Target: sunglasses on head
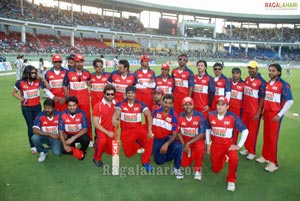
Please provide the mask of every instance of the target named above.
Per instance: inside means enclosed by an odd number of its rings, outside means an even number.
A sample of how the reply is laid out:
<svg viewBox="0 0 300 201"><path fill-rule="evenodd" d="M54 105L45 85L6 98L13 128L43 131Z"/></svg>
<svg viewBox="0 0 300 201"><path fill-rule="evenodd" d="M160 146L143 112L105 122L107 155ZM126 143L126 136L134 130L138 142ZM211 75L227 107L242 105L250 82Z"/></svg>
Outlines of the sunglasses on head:
<svg viewBox="0 0 300 201"><path fill-rule="evenodd" d="M215 71L221 71L223 69L221 68L214 68Z"/></svg>
<svg viewBox="0 0 300 201"><path fill-rule="evenodd" d="M106 93L106 96L114 96L114 93Z"/></svg>
<svg viewBox="0 0 300 201"><path fill-rule="evenodd" d="M187 61L187 58L183 57L179 57L178 60L181 61Z"/></svg>
<svg viewBox="0 0 300 201"><path fill-rule="evenodd" d="M62 61L54 61L54 63L62 63Z"/></svg>

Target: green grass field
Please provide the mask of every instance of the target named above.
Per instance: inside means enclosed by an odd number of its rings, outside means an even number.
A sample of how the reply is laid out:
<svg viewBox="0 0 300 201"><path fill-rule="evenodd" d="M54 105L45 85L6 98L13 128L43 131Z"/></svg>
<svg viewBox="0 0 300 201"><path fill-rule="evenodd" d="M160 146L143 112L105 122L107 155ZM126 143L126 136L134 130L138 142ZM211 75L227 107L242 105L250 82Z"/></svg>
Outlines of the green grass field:
<svg viewBox="0 0 300 201"><path fill-rule="evenodd" d="M44 163L37 163L38 155L32 155L29 149L25 122L21 113L20 103L11 95L15 80L15 76L0 76L0 102L1 108L0 123L0 200L4 201L67 200L73 201L90 200L203 200L212 201L216 200L231 201L257 201L261 200L270 201L297 201L300 197L299 186L300 176L299 143L300 139L299 132L300 117L291 115L295 113L300 113L299 95L300 87L299 83L300 77L300 70L292 70L292 76L286 79L291 84L295 102L291 109L285 116L282 124L279 142L279 170L273 173L269 173L264 170L264 166L253 161L249 161L240 156L240 160L237 172L236 192L227 192L226 187L227 164L219 174L211 173L209 156L205 155L203 166L203 176L200 182L194 180L189 167L185 171L185 179L176 181L175 175L170 175L171 162L162 166L158 166L153 162L157 175L149 174L144 172L140 163L140 154L130 158L126 158L121 150L121 162L122 169L121 176L113 176L107 175L107 169L110 171L111 157L104 154L103 161L107 166L103 168L97 168L92 162L93 149L89 148L87 156L84 161L80 161L70 156L65 155L55 158L51 153ZM262 133L260 131L257 148L257 155L261 155ZM268 81L267 69L259 69L264 76ZM227 67L223 70L225 75L229 76L231 68ZM242 69L243 78L248 74L246 69ZM153 67L158 75L160 67ZM209 67L209 73L213 72Z"/></svg>

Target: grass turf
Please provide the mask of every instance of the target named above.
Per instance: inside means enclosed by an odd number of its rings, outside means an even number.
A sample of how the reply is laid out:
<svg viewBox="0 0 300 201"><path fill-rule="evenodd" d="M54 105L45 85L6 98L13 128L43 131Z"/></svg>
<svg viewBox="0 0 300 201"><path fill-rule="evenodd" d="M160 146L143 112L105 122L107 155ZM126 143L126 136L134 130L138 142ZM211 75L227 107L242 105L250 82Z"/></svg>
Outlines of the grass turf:
<svg viewBox="0 0 300 201"><path fill-rule="evenodd" d="M79 161L72 157L67 155L55 157L50 153L46 161L42 163L37 162L38 155L34 155L30 153L25 122L22 115L19 103L11 94L13 88L15 75L0 77L0 102L1 108L0 123L0 200L6 201L31 200L149 200L220 200L229 201L241 200L250 201L255 200L276 201L286 200L293 201L299 200L300 161L298 154L299 150L298 146L300 138L297 131L299 128L300 118L291 114L300 112L299 98L299 88L300 70L292 70L292 76L286 79L292 87L295 103L284 118L282 123L279 142L279 152L278 156L280 166L279 170L273 173L269 173L264 170L264 165L248 160L241 156L237 172L236 192L232 193L226 190L227 164L220 173L214 174L210 169L209 155L205 155L203 166L203 176L201 181L195 181L190 168L185 169L185 179L176 181L175 175L171 175L172 162L159 166L153 163L155 170L153 174L145 173L140 163L140 155L136 155L131 158L126 158L121 150L121 164L122 168L120 176L109 176L110 170L111 156L104 154L103 161L107 166L98 169L92 162L93 149L89 148L85 161ZM262 138L262 121L257 148L257 156L261 154ZM229 77L231 68L226 67L223 72ZM259 69L267 80L267 69ZM247 74L247 70L243 68L242 73L244 78ZM153 67L158 75L160 67ZM208 72L212 73L210 67Z"/></svg>

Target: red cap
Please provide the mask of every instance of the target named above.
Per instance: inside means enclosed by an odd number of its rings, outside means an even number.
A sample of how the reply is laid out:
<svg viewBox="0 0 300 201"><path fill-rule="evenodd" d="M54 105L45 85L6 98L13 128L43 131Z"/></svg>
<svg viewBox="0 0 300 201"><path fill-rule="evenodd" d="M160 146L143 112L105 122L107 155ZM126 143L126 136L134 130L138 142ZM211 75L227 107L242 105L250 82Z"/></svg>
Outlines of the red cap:
<svg viewBox="0 0 300 201"><path fill-rule="evenodd" d="M74 58L74 61L84 61L84 56L80 54L76 54Z"/></svg>
<svg viewBox="0 0 300 201"><path fill-rule="evenodd" d="M52 61L54 62L58 61L62 61L62 57L60 55L56 54L52 56Z"/></svg>
<svg viewBox="0 0 300 201"><path fill-rule="evenodd" d="M169 64L165 63L166 64L162 64L161 69L170 69L170 68Z"/></svg>
<svg viewBox="0 0 300 201"><path fill-rule="evenodd" d="M141 62L149 62L151 60L149 56L147 55L142 55L141 58Z"/></svg>
<svg viewBox="0 0 300 201"><path fill-rule="evenodd" d="M222 96L218 98L216 102L216 104L220 101L222 101L226 103L228 106L229 102L228 99L226 97Z"/></svg>
<svg viewBox="0 0 300 201"><path fill-rule="evenodd" d="M194 102L192 98L190 97L185 97L182 102L182 106L183 105L187 103L192 103L190 104L194 105Z"/></svg>
<svg viewBox="0 0 300 201"><path fill-rule="evenodd" d="M155 88L157 89L153 92L155 93L159 93L163 95L165 94L163 89L161 88Z"/></svg>
<svg viewBox="0 0 300 201"><path fill-rule="evenodd" d="M83 151L80 150L74 147L71 147L73 154L74 157L78 159L80 159L84 158L84 154Z"/></svg>

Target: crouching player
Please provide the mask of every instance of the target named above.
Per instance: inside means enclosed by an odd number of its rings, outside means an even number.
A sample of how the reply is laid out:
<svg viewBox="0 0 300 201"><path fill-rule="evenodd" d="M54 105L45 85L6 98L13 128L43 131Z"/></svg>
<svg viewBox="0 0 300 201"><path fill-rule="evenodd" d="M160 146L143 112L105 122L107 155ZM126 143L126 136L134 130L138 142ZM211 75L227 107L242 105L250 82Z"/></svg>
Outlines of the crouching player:
<svg viewBox="0 0 300 201"><path fill-rule="evenodd" d="M184 112L181 113L178 118L178 122L179 138L184 147L184 151L182 155L181 165L184 167L188 166L195 161L194 168L194 180L201 180L202 174L202 164L204 153L204 143L205 123L203 115L199 112L194 110L194 100L190 97L185 97L182 102Z"/></svg>
<svg viewBox="0 0 300 201"><path fill-rule="evenodd" d="M238 116L228 110L229 104L228 99L222 96L217 99L217 110L209 113L206 125L206 135L207 153L211 154L212 170L213 172L217 173L222 170L227 160L229 164L228 168L227 183L228 181L227 191L235 191L236 175L236 171L238 163L238 155L237 151L242 147L248 135L248 130L245 126L241 119L237 117ZM233 139L233 135L234 127L242 133L242 134L238 144L234 144Z"/></svg>

